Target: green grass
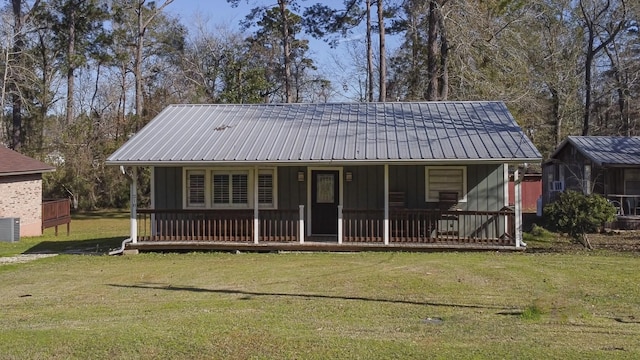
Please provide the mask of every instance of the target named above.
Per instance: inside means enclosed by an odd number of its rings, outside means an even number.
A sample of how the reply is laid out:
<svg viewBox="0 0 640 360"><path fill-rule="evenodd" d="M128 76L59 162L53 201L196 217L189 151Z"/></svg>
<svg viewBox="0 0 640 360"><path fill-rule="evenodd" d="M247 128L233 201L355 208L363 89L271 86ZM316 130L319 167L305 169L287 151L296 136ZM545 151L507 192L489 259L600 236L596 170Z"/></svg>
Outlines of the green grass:
<svg viewBox="0 0 640 360"><path fill-rule="evenodd" d="M637 253L605 251L498 253L282 253L258 254L200 253L172 254L153 253L118 257L75 255L62 255L20 264L0 265L0 359L111 359L115 358L284 359L423 359L427 358L456 359L498 358L518 359L640 358L640 276ZM106 219L99 217L73 220L72 231L76 245L97 244L100 252L129 227L126 218ZM28 240L27 251L45 242L58 249L70 249L61 243L66 237L48 235ZM11 253L6 244L0 244L0 251Z"/></svg>
<svg viewBox="0 0 640 360"><path fill-rule="evenodd" d="M44 234L38 237L23 237L17 242L12 243L0 242L0 256L10 256L23 253L53 253L76 252L102 254L106 253L111 249L119 247L122 241L128 237L129 229L129 213L121 211L98 211L72 215L72 221L70 227L70 234L66 235L66 225L58 226L58 236L55 236L55 228L45 229Z"/></svg>

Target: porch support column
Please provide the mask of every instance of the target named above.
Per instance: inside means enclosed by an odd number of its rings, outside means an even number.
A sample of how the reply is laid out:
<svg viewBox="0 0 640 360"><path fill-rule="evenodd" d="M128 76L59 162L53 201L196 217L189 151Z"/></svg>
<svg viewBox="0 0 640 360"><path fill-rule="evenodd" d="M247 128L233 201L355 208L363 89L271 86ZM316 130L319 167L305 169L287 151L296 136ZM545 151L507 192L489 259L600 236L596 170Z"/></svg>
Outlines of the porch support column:
<svg viewBox="0 0 640 360"><path fill-rule="evenodd" d="M514 172L514 188L515 224L515 234L516 248L521 247L522 243L522 215L521 192L521 181L519 172L519 168L516 168Z"/></svg>
<svg viewBox="0 0 640 360"><path fill-rule="evenodd" d="M389 245L390 232L389 223L389 165L385 163L384 168L384 210L383 229L384 233L383 236L385 245Z"/></svg>
<svg viewBox="0 0 640 360"><path fill-rule="evenodd" d="M304 205L299 205L299 231L298 235L300 244L303 244L304 242L305 231L304 226Z"/></svg>
<svg viewBox="0 0 640 360"><path fill-rule="evenodd" d="M259 198L258 200L259 192L259 179L258 181L259 174L258 172L259 170L257 166L254 166L254 193L253 197L254 201L253 227L253 238L254 244L258 244L259 240Z"/></svg>
<svg viewBox="0 0 640 360"><path fill-rule="evenodd" d="M131 209L130 214L130 235L133 244L137 243L137 167L134 166L132 169L130 183L130 205Z"/></svg>
<svg viewBox="0 0 640 360"><path fill-rule="evenodd" d="M342 244L343 242L343 205L338 205L338 214L337 235L337 240L338 244Z"/></svg>

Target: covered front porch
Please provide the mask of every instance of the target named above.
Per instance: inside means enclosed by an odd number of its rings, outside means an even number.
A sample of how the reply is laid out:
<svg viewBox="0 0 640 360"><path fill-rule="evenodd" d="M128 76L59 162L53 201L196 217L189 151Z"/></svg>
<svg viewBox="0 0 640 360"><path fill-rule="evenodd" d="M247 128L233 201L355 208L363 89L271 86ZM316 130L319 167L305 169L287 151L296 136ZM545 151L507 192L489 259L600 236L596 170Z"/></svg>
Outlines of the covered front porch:
<svg viewBox="0 0 640 360"><path fill-rule="evenodd" d="M399 166L287 167L278 167L271 172L274 198L267 197L274 208L261 208L260 201L249 200L265 198L260 182L266 178L252 175L265 173L257 167L249 172L247 189L253 189L247 201L253 205L251 209L173 208L158 200L171 188L165 179L172 172L186 184L176 185L185 195L176 195L187 205L191 201L188 189L192 189L190 175L192 171L185 168L156 168L152 170L152 208L138 209L136 202L136 167L129 172L131 188L131 238L126 248L142 250L230 250L257 251L359 251L394 250L425 251L430 249L509 250L522 250L527 245L522 242L521 227L520 182L515 182L516 206L507 207L503 199L497 202L501 207L480 209L476 204L488 201L479 195L491 189L503 194L508 179L507 164L470 165L465 168L464 173L464 197L450 191L437 191L438 197L429 203L423 185L402 185L408 173L419 178L418 184L430 178L433 190L440 175L450 173L450 167L436 167L433 174L423 170L424 166ZM494 183L486 180L484 175L477 180L466 172L493 174L505 181ZM206 183L215 181L207 175ZM413 208L416 204L424 208ZM466 190L467 185L474 189Z"/></svg>

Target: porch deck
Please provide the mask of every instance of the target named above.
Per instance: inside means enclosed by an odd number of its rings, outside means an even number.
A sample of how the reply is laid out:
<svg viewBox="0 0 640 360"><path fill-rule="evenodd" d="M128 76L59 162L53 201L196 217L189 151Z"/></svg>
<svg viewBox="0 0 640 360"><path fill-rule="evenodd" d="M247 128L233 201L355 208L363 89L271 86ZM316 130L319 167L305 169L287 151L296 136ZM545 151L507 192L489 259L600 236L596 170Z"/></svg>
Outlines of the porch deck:
<svg viewBox="0 0 640 360"><path fill-rule="evenodd" d="M127 244L127 249L150 250L296 251L426 251L449 249L456 250L520 250L515 241L514 212L509 209L497 211L451 211L416 209L390 210L388 222L389 235L385 243L385 223L383 210L340 209L338 216L339 234L326 236L310 235L305 224L303 209L275 210L261 210L257 219L253 218L253 210L159 210L143 209L138 212L138 234L136 243ZM256 227L258 235L254 237Z"/></svg>
<svg viewBox="0 0 640 360"><path fill-rule="evenodd" d="M313 241L305 241L304 243L288 242L253 243L241 242L213 241L140 241L135 244L127 244L126 250L153 251L229 251L252 252L342 252L385 251L431 252L444 251L524 251L526 247L517 247L510 245L471 243L409 243L395 243L387 245L376 243L349 243L337 244L337 242Z"/></svg>

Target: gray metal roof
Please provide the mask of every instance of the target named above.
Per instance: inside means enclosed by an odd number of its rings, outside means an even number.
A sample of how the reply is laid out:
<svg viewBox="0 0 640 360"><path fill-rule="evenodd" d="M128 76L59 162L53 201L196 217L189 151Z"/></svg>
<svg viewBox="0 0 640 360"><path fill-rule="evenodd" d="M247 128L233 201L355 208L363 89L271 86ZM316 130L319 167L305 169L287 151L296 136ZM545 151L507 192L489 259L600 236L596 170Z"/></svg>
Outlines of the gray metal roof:
<svg viewBox="0 0 640 360"><path fill-rule="evenodd" d="M170 105L106 160L109 165L144 165L221 163L236 164L240 163L377 162L445 162L462 161L525 162L541 161L541 155L523 132L502 102L390 102L384 103L296 104L262 104L240 105L219 104L205 105Z"/></svg>
<svg viewBox="0 0 640 360"><path fill-rule="evenodd" d="M555 158L559 151L569 144L573 145L577 150L592 161L601 166L640 166L640 137L606 136L570 136L559 145L557 149L550 157Z"/></svg>

